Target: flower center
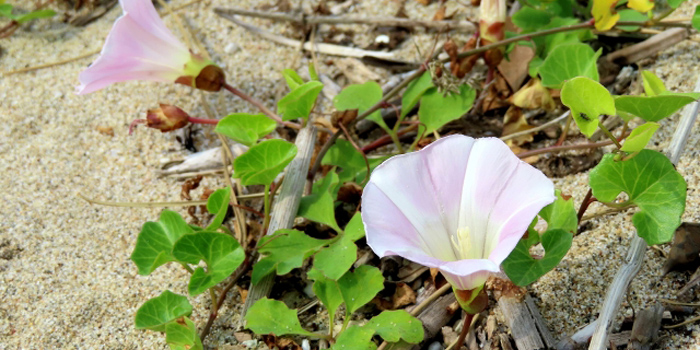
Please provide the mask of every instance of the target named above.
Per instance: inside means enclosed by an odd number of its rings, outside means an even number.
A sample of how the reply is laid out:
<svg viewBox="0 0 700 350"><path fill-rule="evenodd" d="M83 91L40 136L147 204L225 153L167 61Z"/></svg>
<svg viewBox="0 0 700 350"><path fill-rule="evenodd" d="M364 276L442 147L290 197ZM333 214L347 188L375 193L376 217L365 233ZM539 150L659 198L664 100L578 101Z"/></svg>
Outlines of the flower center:
<svg viewBox="0 0 700 350"><path fill-rule="evenodd" d="M450 237L454 252L458 259L459 260L469 259L473 259L478 258L474 253L472 249L473 245L470 235L470 231L468 227L465 227L458 230L456 234Z"/></svg>

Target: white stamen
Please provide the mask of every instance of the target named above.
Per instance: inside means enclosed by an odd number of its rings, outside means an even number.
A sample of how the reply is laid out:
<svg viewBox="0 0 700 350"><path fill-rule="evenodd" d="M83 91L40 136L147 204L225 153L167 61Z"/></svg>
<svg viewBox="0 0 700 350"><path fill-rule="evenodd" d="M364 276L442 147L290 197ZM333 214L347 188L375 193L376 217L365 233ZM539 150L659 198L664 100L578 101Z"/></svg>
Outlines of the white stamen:
<svg viewBox="0 0 700 350"><path fill-rule="evenodd" d="M455 251L458 256L459 260L468 259L472 259L476 257L470 256L472 243L470 237L470 231L468 227L463 227L465 228L458 229L457 234L450 237L453 246Z"/></svg>

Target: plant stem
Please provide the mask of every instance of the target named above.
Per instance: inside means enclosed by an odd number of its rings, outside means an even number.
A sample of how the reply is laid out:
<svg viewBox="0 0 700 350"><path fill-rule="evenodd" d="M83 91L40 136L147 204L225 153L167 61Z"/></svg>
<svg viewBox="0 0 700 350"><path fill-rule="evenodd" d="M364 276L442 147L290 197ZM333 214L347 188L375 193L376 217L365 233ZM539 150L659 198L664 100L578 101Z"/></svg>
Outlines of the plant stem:
<svg viewBox="0 0 700 350"><path fill-rule="evenodd" d="M615 136L611 133L609 129L608 129L601 123L599 123L599 127L608 138L615 144L618 149L620 149L623 147L622 146Z"/></svg>
<svg viewBox="0 0 700 350"><path fill-rule="evenodd" d="M105 206L120 207L136 207L145 208L166 207L170 206L174 207L179 206L188 206L207 205L207 200L182 201L162 202L119 202L101 201L88 198L79 193L76 195L91 204L96 204ZM254 194L243 195L239 195L236 197L240 200L264 197L264 193L252 193Z"/></svg>
<svg viewBox="0 0 700 350"><path fill-rule="evenodd" d="M194 271L188 264L184 263L182 263L181 266L191 274L195 272Z"/></svg>
<svg viewBox="0 0 700 350"><path fill-rule="evenodd" d="M463 345L467 335L470 328L471 322L474 316L474 315L465 312L465 314L463 326L458 339L457 340L454 347L451 348L456 349L458 350L461 349L462 345Z"/></svg>
<svg viewBox="0 0 700 350"><path fill-rule="evenodd" d="M283 121L281 117L266 107L259 101L232 86L227 83L223 83L223 87L235 95L248 102L252 104L260 110L264 114L278 123L291 128L299 130L301 129L301 125L291 122Z"/></svg>
<svg viewBox="0 0 700 350"><path fill-rule="evenodd" d="M592 202L592 190L590 187L582 202L577 214L577 215L578 220L579 226L581 222L584 214L587 209Z"/></svg>
<svg viewBox="0 0 700 350"><path fill-rule="evenodd" d="M216 125L221 120L217 119L210 119L202 118L188 117L188 121L191 123L198 124L205 124Z"/></svg>
<svg viewBox="0 0 700 350"><path fill-rule="evenodd" d="M215 305L212 309L209 316L207 323L202 330L200 334L200 340L203 341L209 333L212 325L218 314L219 309L220 309L224 302L227 294L231 289L243 275L247 272L250 267L251 261L253 257L250 256L250 254L246 253L246 257L244 261L233 274L229 283L225 286L220 295Z"/></svg>
<svg viewBox="0 0 700 350"><path fill-rule="evenodd" d="M266 232L267 229L270 221L270 184L266 184L268 185L265 185L264 194L264 215L263 232Z"/></svg>
<svg viewBox="0 0 700 350"><path fill-rule="evenodd" d="M609 140L593 143L588 143L572 145L554 146L541 148L520 153L517 154L518 157L522 159L530 156L542 154L547 153L564 151L568 150L583 149L589 149L602 147L613 144L613 141Z"/></svg>

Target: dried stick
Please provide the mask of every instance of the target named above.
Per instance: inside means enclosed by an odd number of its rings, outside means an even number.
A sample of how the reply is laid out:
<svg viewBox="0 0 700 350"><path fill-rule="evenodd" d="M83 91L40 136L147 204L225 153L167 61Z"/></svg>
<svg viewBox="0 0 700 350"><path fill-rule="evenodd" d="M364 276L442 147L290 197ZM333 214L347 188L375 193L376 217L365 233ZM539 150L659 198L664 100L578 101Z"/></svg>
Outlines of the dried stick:
<svg viewBox="0 0 700 350"><path fill-rule="evenodd" d="M249 10L238 8L213 8L217 14L240 15L274 20L291 22L299 24L360 24L384 26L417 27L421 27L439 30L440 31L453 29L471 33L475 31L475 25L470 22L464 21L426 21L392 17L354 17L332 16L309 16L302 14L295 15L282 12L270 12L253 10Z"/></svg>
<svg viewBox="0 0 700 350"><path fill-rule="evenodd" d="M639 236L635 235L628 250L627 263L619 270L609 288L599 316L598 323L590 344L588 350L603 350L607 346L606 340L610 331L612 322L616 314L620 304L629 284L640 268L644 258L647 245ZM675 131L670 144L666 152L666 155L674 166L678 163L681 154L685 146L688 137L697 117L698 111L698 102L694 102L690 105L685 107L682 117ZM700 78L697 79L695 89L700 89Z"/></svg>
<svg viewBox="0 0 700 350"><path fill-rule="evenodd" d="M233 15L222 12L215 9L215 13L224 18L240 26L249 31L273 42L280 44L297 48L301 47L305 50L310 51L314 50L319 53L341 56L360 58L365 57L373 57L381 59L389 59L396 60L394 54L387 52L365 50L343 46L323 43L315 43L307 42L303 43L297 40L290 39L283 36L277 35L246 23L239 20Z"/></svg>
<svg viewBox="0 0 700 350"><path fill-rule="evenodd" d="M284 229L291 228L294 220L296 216L299 204L304 188L311 158L313 153L316 137L316 129L310 123L309 125L300 131L295 142L298 149L298 153L294 159L289 165L285 173L285 180L279 196L273 209L267 233L272 234L280 229ZM249 308L259 299L268 295L272 288L275 274L270 274L262 279L259 283L251 286L246 301L243 312L245 314Z"/></svg>
<svg viewBox="0 0 700 350"><path fill-rule="evenodd" d="M556 118L539 126L526 130L510 134L500 137L500 139L504 141L518 137L538 132L545 129L557 124L561 121L565 119L570 115L570 111L568 111Z"/></svg>

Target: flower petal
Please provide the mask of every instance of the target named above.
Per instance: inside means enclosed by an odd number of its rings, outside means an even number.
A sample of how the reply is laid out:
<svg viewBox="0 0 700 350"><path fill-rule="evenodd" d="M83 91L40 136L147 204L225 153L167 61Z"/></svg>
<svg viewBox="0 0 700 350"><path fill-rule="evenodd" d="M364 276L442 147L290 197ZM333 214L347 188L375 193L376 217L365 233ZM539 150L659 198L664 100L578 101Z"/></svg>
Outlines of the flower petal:
<svg viewBox="0 0 700 350"><path fill-rule="evenodd" d="M78 94L86 94L103 88L113 83L131 80L145 80L169 82L173 82L184 73L185 64L190 60L191 55L185 46L180 43L169 31L158 17L150 1L134 0L122 0L122 6L125 6L125 14L116 21L97 60L78 76L81 84L78 90ZM152 16L144 8L150 8L158 19L160 27L152 23L139 23L147 19L152 20Z"/></svg>
<svg viewBox="0 0 700 350"><path fill-rule="evenodd" d="M186 51L187 49L173 34L165 25L155 8L151 0L120 0L120 4L125 15L133 19L134 24L138 26L144 31L157 36L164 41L168 42L173 46L179 46Z"/></svg>
<svg viewBox="0 0 700 350"><path fill-rule="evenodd" d="M508 256L540 209L555 200L553 184L543 173L528 164L519 160L501 140L494 138L478 139L472 150L471 158L465 174L460 213L460 228L468 227L473 251L482 258L487 258L498 266Z"/></svg>
<svg viewBox="0 0 700 350"><path fill-rule="evenodd" d="M450 284L457 289L464 290L470 290L481 286L485 283L489 276L500 271L499 265L487 259L467 259L442 264L439 268Z"/></svg>
<svg viewBox="0 0 700 350"><path fill-rule="evenodd" d="M458 222L459 194L461 190L464 171L468 162L470 149L475 140L462 136L445 137L430 145L421 151L394 157L381 164L372 174L370 180L363 193L363 208L362 215L368 234L368 243L380 255L387 255L386 251L406 251L419 252L446 261L452 261L457 259L452 247L449 232L456 231Z"/></svg>

